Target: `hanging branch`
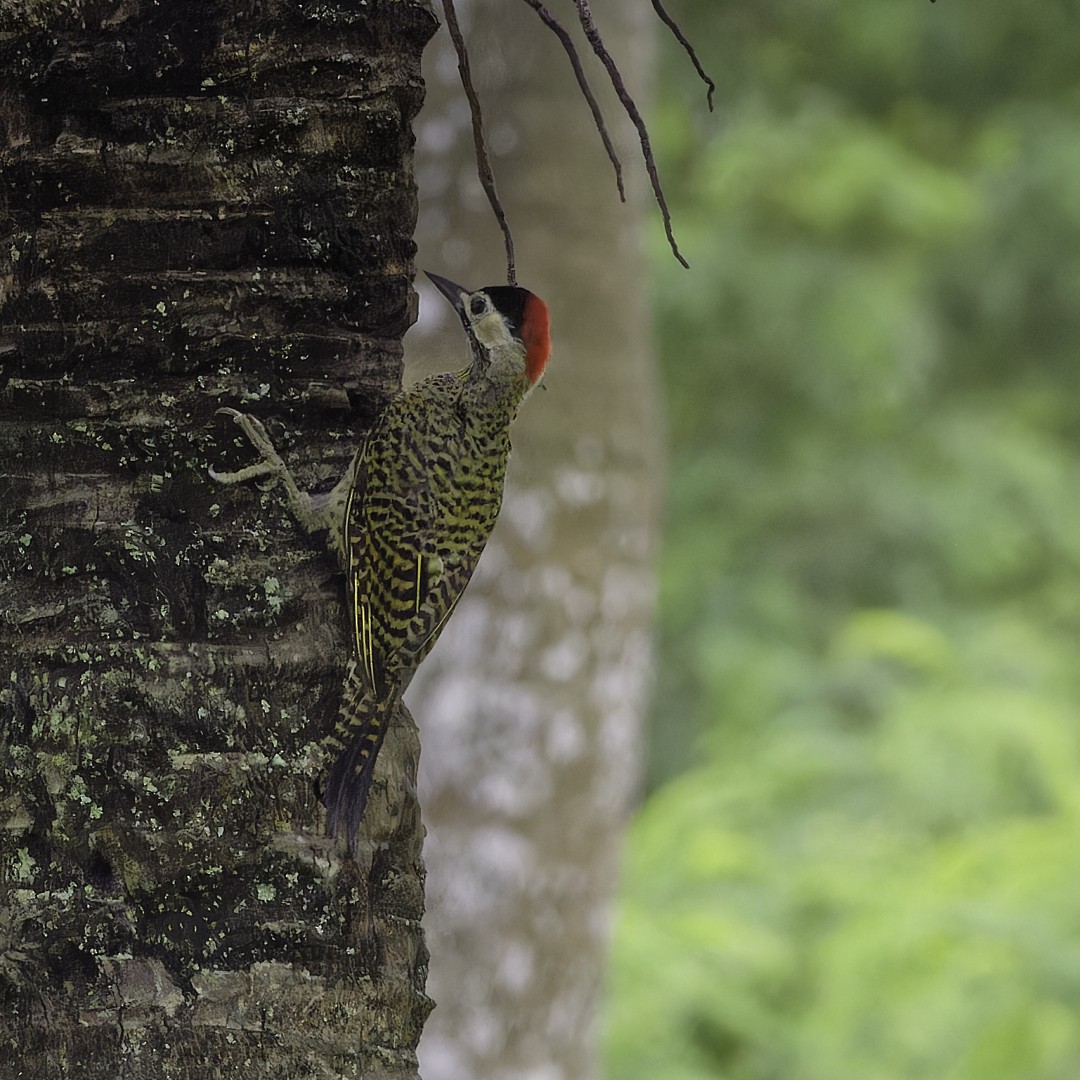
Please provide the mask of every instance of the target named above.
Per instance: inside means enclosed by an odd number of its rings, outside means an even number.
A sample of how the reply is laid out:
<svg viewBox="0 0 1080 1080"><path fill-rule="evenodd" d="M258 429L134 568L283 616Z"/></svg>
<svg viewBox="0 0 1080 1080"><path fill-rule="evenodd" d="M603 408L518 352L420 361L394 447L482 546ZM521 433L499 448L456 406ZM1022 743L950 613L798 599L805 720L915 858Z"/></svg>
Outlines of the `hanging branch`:
<svg viewBox="0 0 1080 1080"><path fill-rule="evenodd" d="M679 250L673 234L670 213L660 182L645 123L632 97L626 89L617 66L607 50L593 21L588 0L575 0L583 30L594 52L606 68L613 87L626 112L637 130L647 171L650 179L655 199L660 209L668 242L675 257L686 269L690 266Z"/></svg>
<svg viewBox="0 0 1080 1080"><path fill-rule="evenodd" d="M700 78L707 85L707 102L710 113L714 110L714 103L715 83L704 70L691 44L674 19L663 6L662 0L652 0L652 5L658 16L667 26L687 54Z"/></svg>
<svg viewBox="0 0 1080 1080"><path fill-rule="evenodd" d="M505 212L497 193L484 130L480 103L472 81L467 50L457 19L453 0L442 0L447 26L457 55L459 71L470 109L478 176L504 237L507 262L507 282L512 285L517 284L513 240ZM661 212L666 236L674 256L685 267L690 266L681 253L674 238L670 213L660 181L646 125L594 23L588 0L574 0L585 35L593 51L605 68L617 96L638 134L646 169L657 204ZM598 103L589 84L576 48L569 34L540 0L524 0L558 38L570 62L579 86L589 106L596 127L615 172L620 199L625 202L622 166L610 137ZM651 0L654 9L687 54L699 76L707 86L708 107L712 112L715 84L702 67L693 47L663 5L663 0Z"/></svg>
<svg viewBox="0 0 1080 1080"><path fill-rule="evenodd" d="M589 84L573 41L565 29L543 4L540 0L525 0L537 13L541 19L558 37L568 57L580 88L588 104L608 157L614 167L619 195L622 202L626 201L621 164L608 132L599 106Z"/></svg>
<svg viewBox="0 0 1080 1080"><path fill-rule="evenodd" d="M507 262L507 284L516 286L516 271L513 240L505 212L497 193L484 133L480 102L472 82L467 50L457 20L453 0L442 0L447 26L457 54L459 72L470 108L477 165L479 178L504 237Z"/></svg>

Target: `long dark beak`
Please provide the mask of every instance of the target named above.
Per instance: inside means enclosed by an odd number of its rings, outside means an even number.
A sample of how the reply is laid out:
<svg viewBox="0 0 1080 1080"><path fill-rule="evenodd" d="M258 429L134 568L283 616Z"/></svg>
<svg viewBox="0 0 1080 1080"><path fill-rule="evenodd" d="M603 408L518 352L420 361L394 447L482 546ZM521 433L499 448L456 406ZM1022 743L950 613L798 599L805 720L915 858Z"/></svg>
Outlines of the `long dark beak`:
<svg viewBox="0 0 1080 1080"><path fill-rule="evenodd" d="M426 275L435 286L449 302L461 317L464 314L462 296L468 294L469 290L444 277L424 270Z"/></svg>

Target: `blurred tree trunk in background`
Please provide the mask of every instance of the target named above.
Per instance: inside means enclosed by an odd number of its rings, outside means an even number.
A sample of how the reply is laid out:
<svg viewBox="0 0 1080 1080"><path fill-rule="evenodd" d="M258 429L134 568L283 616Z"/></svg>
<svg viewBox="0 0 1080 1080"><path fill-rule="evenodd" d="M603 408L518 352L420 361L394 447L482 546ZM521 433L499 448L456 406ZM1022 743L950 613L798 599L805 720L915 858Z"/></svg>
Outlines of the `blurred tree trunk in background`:
<svg viewBox="0 0 1080 1080"><path fill-rule="evenodd" d="M420 1051L425 1080L587 1079L596 1075L594 1015L601 984L622 836L638 778L648 683L660 457L659 414L649 337L642 228L643 169L637 142L609 93L601 96L625 165L631 203L619 203L612 171L561 47L525 4L486 0L464 6L461 15L482 100L499 190L515 233L519 280L552 306L554 353L545 384L525 404L515 428L511 472L502 516L469 591L408 695L422 729L421 791L425 817L432 1013ZM449 41L441 34L425 56L429 98L418 127L417 169L421 195L418 263L470 286L500 283L506 274L501 238L476 179L468 114ZM647 4L610 0L593 4L595 17L632 90L645 93L655 17ZM409 337L408 379L453 364L465 351L460 328L434 294L423 294L420 325ZM605 78L582 43L582 54L599 90Z"/></svg>
<svg viewBox="0 0 1080 1080"><path fill-rule="evenodd" d="M254 452L214 410L227 403L261 414L303 484L326 488L340 475L373 412L400 381L402 335L412 319L409 285L416 204L411 171L411 121L420 103L419 55L436 23L422 3L188 0L0 1L0 578L0 1049L4 1076L90 1080L189 1078L416 1077L415 1047L426 1012L419 819L408 775L416 757L415 732L395 731L382 756L407 778L372 803L364 831L374 839L356 865L325 839L314 784L322 759L316 741L333 725L346 655L340 576L334 561L296 528L275 494L211 484L205 468L246 465Z"/></svg>

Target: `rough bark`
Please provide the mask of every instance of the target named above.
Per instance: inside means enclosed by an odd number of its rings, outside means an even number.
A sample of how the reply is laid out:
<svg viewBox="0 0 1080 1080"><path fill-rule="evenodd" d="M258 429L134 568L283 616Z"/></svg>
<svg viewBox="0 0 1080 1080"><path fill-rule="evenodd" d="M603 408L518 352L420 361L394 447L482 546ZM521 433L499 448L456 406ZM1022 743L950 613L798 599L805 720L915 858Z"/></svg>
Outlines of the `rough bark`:
<svg viewBox="0 0 1080 1080"><path fill-rule="evenodd" d="M461 10L492 141L499 190L514 228L520 281L550 303L554 352L544 386L526 401L514 429L509 481L501 519L459 609L407 695L422 729L421 791L426 822L432 996L437 1003L420 1046L426 1080L585 1080L598 1074L595 1025L620 848L639 775L642 725L647 702L661 460L658 397L650 345L642 230L645 180L636 138L605 94L606 111L624 156L631 204L619 204L613 174L561 48L525 4L483 0ZM427 60L429 99L417 128L421 205L419 260L463 283L498 282L503 262L500 236L475 179L468 122L453 60L433 45ZM655 16L647 3L595 0L591 7L629 83L641 95L646 86ZM459 332L445 319L448 336L425 338L426 316L406 342L418 367L443 366L462 349Z"/></svg>
<svg viewBox="0 0 1080 1080"><path fill-rule="evenodd" d="M305 483L326 488L341 474L369 419L400 378L400 338L414 317L409 288L415 215L410 123L423 95L418 56L436 23L420 0L36 0L0 0L0 455L0 1047L7 1075L32 1078L416 1077L415 1047L426 1012L419 818L411 783L418 749L408 724L391 736L359 866L324 838L315 782L323 763L316 742L332 725L346 655L341 583L333 560L295 527L273 492L214 486L205 470L248 464L252 453L214 409L229 404L260 415Z"/></svg>

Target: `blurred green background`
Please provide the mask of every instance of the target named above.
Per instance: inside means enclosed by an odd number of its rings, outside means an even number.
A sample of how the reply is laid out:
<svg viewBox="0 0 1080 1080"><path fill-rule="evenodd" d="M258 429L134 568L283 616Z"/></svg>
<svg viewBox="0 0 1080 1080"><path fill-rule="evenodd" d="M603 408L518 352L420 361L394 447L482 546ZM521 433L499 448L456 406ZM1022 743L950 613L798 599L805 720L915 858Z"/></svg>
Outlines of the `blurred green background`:
<svg viewBox="0 0 1080 1080"><path fill-rule="evenodd" d="M668 397L670 472L649 793L628 845L606 1012L606 1065L611 1080L1074 1080L1080 1073L1080 336L1080 3L1056 0L764 0L754 3L670 2L719 88L713 117L683 55L665 44L653 130L678 236L693 270L683 271L655 236L656 325Z"/></svg>

